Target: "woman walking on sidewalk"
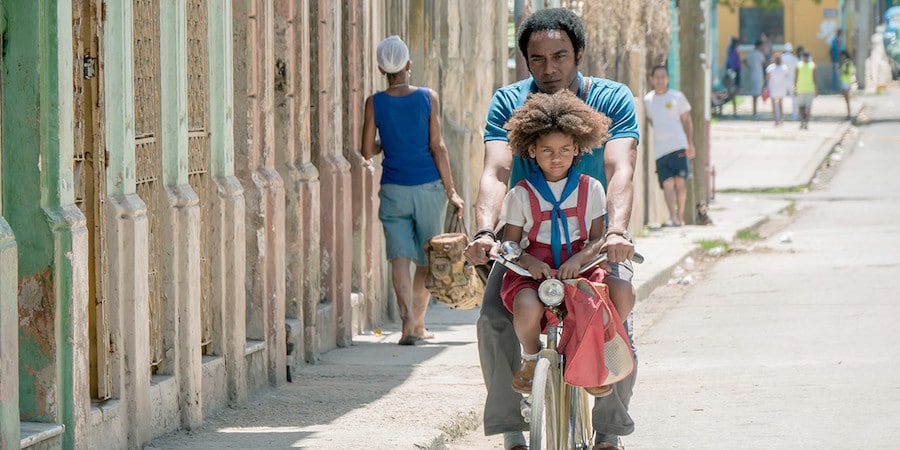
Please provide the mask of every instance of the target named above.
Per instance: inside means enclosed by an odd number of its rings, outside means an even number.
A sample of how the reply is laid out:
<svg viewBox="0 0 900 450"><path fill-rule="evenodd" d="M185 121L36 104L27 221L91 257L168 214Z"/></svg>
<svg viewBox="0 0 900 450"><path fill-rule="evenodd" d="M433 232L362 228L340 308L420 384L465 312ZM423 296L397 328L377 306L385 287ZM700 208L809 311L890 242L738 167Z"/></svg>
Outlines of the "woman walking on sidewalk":
<svg viewBox="0 0 900 450"><path fill-rule="evenodd" d="M426 241L442 232L447 201L455 206L457 215L463 215L464 202L455 190L446 146L442 138L438 95L430 89L409 85L410 66L408 46L398 37L393 35L377 44L377 59L380 72L386 76L389 87L384 91L373 94L366 99L364 117L361 154L367 160L383 150L384 154L381 184L379 215L385 234L387 257L390 261L392 282L397 298L402 326L400 345L412 345L434 337L425 327L425 319L430 293L426 287L427 261L423 246ZM410 279L410 262L416 265L414 277ZM380 137L380 143L376 139L376 129Z"/></svg>
<svg viewBox="0 0 900 450"><path fill-rule="evenodd" d="M756 41L754 50L747 55L745 62L749 72L750 80L749 92L752 97L752 113L754 117L757 115L757 99L761 96L765 81L765 73L764 73L766 58L763 52L763 43L760 41Z"/></svg>

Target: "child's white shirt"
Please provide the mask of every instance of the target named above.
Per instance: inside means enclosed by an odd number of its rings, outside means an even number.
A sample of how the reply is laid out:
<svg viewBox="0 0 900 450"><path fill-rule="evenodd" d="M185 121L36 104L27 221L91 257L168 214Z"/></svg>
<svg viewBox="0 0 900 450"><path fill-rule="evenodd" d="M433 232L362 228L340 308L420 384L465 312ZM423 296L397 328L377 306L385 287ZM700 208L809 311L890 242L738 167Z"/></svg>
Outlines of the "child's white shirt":
<svg viewBox="0 0 900 450"><path fill-rule="evenodd" d="M534 224L528 190L524 187L516 185L508 192L504 200L500 216L502 222L523 228L521 247L526 248L528 244L527 237ZM590 228L592 221L597 218L606 215L606 202L605 191L600 181L589 176L587 199L585 206L585 226ZM590 230L581 231L577 216L568 217L568 225L570 241L587 240ZM537 241L546 244L551 244L551 220L543 220L540 225L537 236ZM555 197L559 198L567 182L567 178L554 182L547 182ZM575 208L578 202L578 188L561 204L561 209ZM534 191L542 211L548 211L552 210L552 205L541 197L536 188L528 182L530 186ZM562 244L565 244L565 237L561 236Z"/></svg>

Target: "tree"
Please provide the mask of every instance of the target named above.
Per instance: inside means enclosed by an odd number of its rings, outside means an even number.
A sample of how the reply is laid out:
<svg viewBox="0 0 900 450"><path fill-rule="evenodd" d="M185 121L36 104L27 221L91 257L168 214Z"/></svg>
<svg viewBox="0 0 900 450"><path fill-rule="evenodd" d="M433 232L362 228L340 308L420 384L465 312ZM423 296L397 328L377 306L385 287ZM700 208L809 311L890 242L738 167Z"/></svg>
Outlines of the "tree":
<svg viewBox="0 0 900 450"><path fill-rule="evenodd" d="M666 63L669 47L670 33L669 0L608 0L601 2L573 2L581 5L568 5L581 14L584 21L589 44L585 64L585 72L626 83L638 94L644 91L645 73L652 65Z"/></svg>

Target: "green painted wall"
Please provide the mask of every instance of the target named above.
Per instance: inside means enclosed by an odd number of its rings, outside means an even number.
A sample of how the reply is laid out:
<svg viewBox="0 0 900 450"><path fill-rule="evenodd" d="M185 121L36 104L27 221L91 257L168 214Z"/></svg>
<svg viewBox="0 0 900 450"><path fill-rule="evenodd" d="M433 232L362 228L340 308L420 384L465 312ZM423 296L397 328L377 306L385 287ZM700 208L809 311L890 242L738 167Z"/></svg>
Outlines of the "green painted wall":
<svg viewBox="0 0 900 450"><path fill-rule="evenodd" d="M232 46L227 44L209 46L209 81L210 153L210 168L212 177L234 176L233 131L233 81ZM208 1L207 6L209 12L208 33L210 43L229 43L233 39L231 2Z"/></svg>
<svg viewBox="0 0 900 450"><path fill-rule="evenodd" d="M109 159L107 167L107 196L118 197L135 193L134 108L133 95L122 95L134 92L133 71L132 18L132 4L128 1L112 1L105 3L107 20L104 24L103 35L104 63L104 107L108 121L116 120L120 126L105 126L106 142Z"/></svg>
<svg viewBox="0 0 900 450"><path fill-rule="evenodd" d="M41 186L41 170L51 170L52 163L43 161L41 136L42 131L40 87L48 81L40 74L51 71L40 57L42 29L48 25L33 1L25 0L4 2L8 26L5 39L6 52L3 62L2 128L3 132L3 197L4 215L17 237L19 253L19 275L34 274L48 267L52 260L51 234L42 209L44 191Z"/></svg>
<svg viewBox="0 0 900 450"><path fill-rule="evenodd" d="M160 66L167 69L161 71L161 140L163 155L163 184L167 186L188 185L188 131L187 98L186 11L183 0L162 0L160 4Z"/></svg>
<svg viewBox="0 0 900 450"><path fill-rule="evenodd" d="M19 404L22 420L71 423L73 406L72 379L71 313L73 293L71 250L73 227L83 226L84 218L73 204L74 198L72 164L73 74L71 0L9 0L4 2L7 24L3 65L2 129L3 205L4 215L17 238L18 250L19 382ZM67 426L66 441L71 442L71 427Z"/></svg>

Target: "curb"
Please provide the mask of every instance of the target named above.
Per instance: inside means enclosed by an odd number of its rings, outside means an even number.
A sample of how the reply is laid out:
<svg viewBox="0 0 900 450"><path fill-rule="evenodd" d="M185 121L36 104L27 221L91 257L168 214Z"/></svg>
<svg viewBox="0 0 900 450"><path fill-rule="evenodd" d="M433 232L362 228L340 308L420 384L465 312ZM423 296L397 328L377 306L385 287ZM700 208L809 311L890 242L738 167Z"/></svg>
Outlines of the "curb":
<svg viewBox="0 0 900 450"><path fill-rule="evenodd" d="M478 429L482 421L482 415L474 410L467 413L460 413L440 427L442 432L426 443L422 444L416 444L414 448L422 450L444 450L449 448L449 445L452 441Z"/></svg>
<svg viewBox="0 0 900 450"><path fill-rule="evenodd" d="M636 288L636 303L640 302L648 297L658 288L666 285L672 273L677 266L683 265L688 258L698 259L705 254L701 246L696 244L682 256L672 264L659 271L652 277L648 279ZM741 229L756 230L770 220L768 214L755 222ZM730 236L726 241L730 243L736 239L737 233Z"/></svg>
<svg viewBox="0 0 900 450"><path fill-rule="evenodd" d="M812 171L810 178L806 181L805 186L808 187L812 185L814 180L817 176L823 163L827 160L836 147L843 143L851 129L855 127L859 118L867 107L864 102L849 123L842 125L834 135L828 138L822 146L822 160L816 159L816 170Z"/></svg>

